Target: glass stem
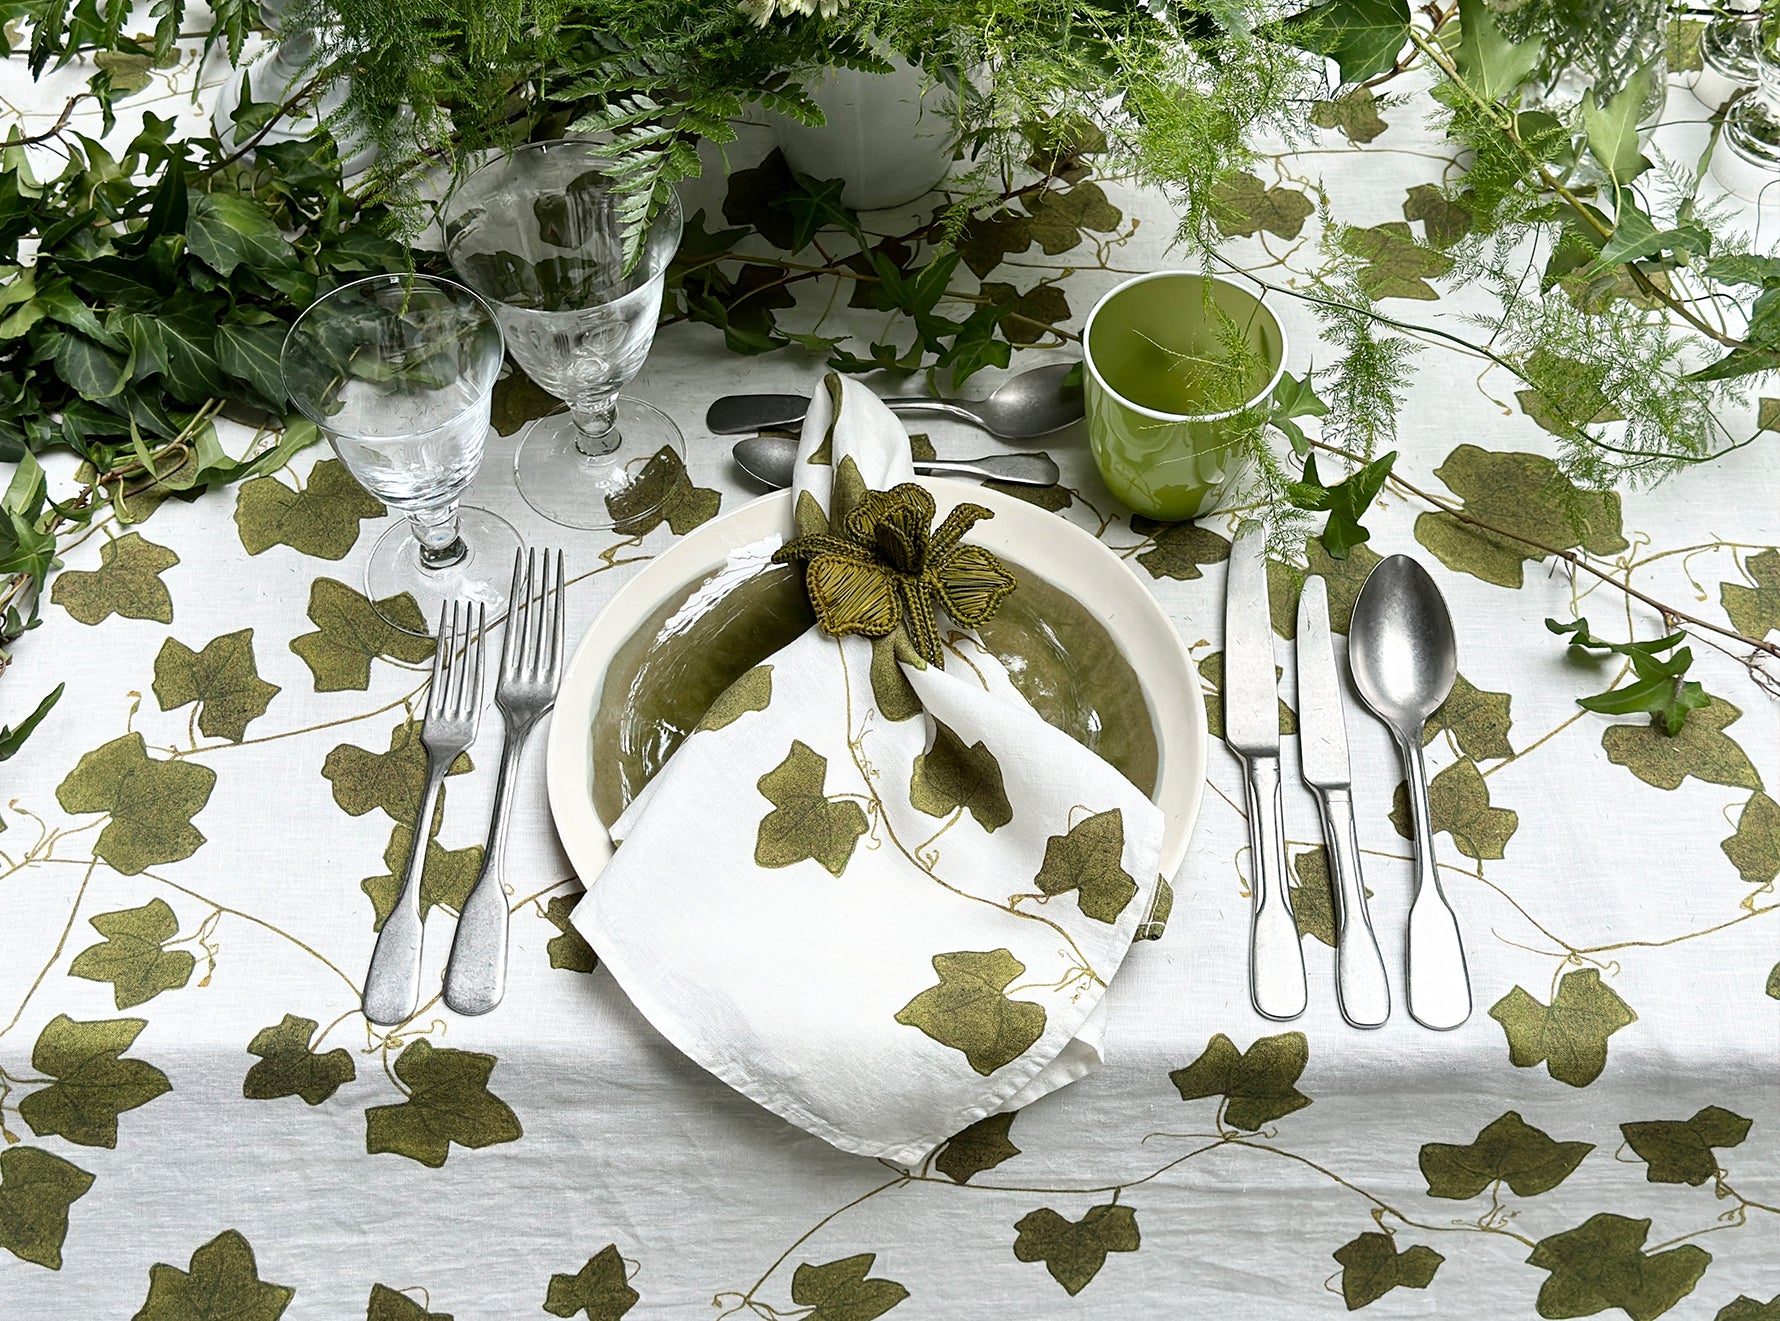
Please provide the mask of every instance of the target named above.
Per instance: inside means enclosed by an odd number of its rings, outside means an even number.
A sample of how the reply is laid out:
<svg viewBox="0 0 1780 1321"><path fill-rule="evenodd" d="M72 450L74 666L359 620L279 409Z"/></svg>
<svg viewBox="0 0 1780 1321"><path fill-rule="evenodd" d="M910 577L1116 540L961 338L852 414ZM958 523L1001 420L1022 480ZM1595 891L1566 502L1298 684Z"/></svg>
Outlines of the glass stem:
<svg viewBox="0 0 1780 1321"><path fill-rule="evenodd" d="M458 506L455 501L449 505L426 511L409 513L409 517L416 538L420 545L421 568L430 571L442 570L463 561L469 550L459 534Z"/></svg>
<svg viewBox="0 0 1780 1321"><path fill-rule="evenodd" d="M621 436L616 423L617 395L610 393L579 401L570 401L571 418L577 430L576 447L579 454L588 459L604 459L613 454L621 443Z"/></svg>

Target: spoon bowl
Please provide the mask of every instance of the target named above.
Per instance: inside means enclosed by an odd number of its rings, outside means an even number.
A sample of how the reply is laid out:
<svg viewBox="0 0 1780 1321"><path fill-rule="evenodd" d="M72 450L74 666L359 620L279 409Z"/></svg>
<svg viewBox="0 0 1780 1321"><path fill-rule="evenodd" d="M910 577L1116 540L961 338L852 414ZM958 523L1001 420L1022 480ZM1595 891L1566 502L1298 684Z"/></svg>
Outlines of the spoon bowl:
<svg viewBox="0 0 1780 1321"><path fill-rule="evenodd" d="M987 398L968 405L979 424L992 435L1002 440L1024 440L1051 434L1072 424L1084 416L1084 395L1079 379L1079 364L1061 363L1025 371L1008 379ZM1073 385L1068 382L1072 372L1078 377Z"/></svg>
<svg viewBox="0 0 1780 1321"><path fill-rule="evenodd" d="M1356 688L1367 705L1403 739L1413 738L1418 746L1425 722L1449 695L1457 674L1456 641L1449 611L1436 583L1414 559L1396 554L1381 561L1370 573L1354 606L1349 632L1349 660Z"/></svg>

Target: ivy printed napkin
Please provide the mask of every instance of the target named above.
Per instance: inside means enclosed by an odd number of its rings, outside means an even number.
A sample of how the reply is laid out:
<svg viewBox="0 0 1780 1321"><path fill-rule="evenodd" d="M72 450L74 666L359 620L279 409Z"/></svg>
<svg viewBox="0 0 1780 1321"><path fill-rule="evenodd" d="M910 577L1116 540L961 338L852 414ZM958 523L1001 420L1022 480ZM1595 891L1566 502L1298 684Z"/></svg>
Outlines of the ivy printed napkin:
<svg viewBox="0 0 1780 1321"><path fill-rule="evenodd" d="M613 827L618 850L573 917L642 1014L688 1056L757 1102L846 1151L915 1163L951 1134L986 1115L1020 1106L1088 1072L1099 1064L1103 997L1157 889L1163 814L1118 771L1039 717L960 619L980 619L1013 581L992 556L968 543L969 508L931 528L932 498L913 483L908 436L896 418L864 387L831 375L815 392L799 446L791 554L803 560L819 624L736 681Z"/></svg>

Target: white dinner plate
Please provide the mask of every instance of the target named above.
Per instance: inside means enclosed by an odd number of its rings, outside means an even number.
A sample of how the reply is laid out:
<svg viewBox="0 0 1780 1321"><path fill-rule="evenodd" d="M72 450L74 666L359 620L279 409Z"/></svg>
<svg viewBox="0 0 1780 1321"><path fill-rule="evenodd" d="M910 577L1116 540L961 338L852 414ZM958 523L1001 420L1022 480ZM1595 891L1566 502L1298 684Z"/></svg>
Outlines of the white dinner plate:
<svg viewBox="0 0 1780 1321"><path fill-rule="evenodd" d="M996 516L973 527L970 538L1073 597L1100 623L1134 670L1154 724L1159 755L1154 800L1165 812L1162 873L1172 879L1184 859L1204 788L1208 731L1197 671L1171 620L1132 570L1096 538L1058 516L1012 496L972 484L930 477L923 482L933 492L940 516L967 500L988 507ZM546 775L550 805L559 837L578 875L587 883L596 878L613 853L611 840L594 806L593 725L607 668L622 645L672 598L726 566L735 551L759 557L763 540L784 535L791 526L791 493L779 490L703 524L654 559L612 597L574 649L559 691L548 740Z"/></svg>

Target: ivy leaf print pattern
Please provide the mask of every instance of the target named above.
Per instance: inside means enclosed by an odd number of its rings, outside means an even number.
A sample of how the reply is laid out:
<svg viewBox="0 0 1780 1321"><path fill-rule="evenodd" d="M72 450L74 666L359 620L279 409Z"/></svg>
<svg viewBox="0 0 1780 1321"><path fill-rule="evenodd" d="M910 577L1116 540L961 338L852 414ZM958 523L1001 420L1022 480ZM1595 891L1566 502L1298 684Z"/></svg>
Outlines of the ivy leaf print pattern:
<svg viewBox="0 0 1780 1321"><path fill-rule="evenodd" d="M1304 1033L1295 1031L1257 1039L1246 1053L1241 1051L1222 1032L1213 1036L1198 1060L1168 1075L1185 1101L1221 1095L1226 1098L1224 1117L1232 1126L1253 1131L1312 1103L1296 1086L1308 1061L1308 1043Z"/></svg>
<svg viewBox="0 0 1780 1321"><path fill-rule="evenodd" d="M243 546L250 555L258 555L275 545L285 545L305 555L337 562L350 553L359 536L361 520L383 517L384 505L366 492L337 459L324 459L315 464L302 491L296 490L270 475L251 478L239 487L234 517Z"/></svg>
<svg viewBox="0 0 1780 1321"><path fill-rule="evenodd" d="M249 723L263 714L281 687L260 679L252 649L253 630L249 628L218 636L197 653L171 637L166 640L155 660L153 689L162 710L170 710L197 702L197 727L203 735L241 742Z"/></svg>
<svg viewBox="0 0 1780 1321"><path fill-rule="evenodd" d="M916 996L895 1017L898 1023L917 1028L942 1045L963 1052L971 1068L985 1077L1016 1059L1038 1040L1044 1029L1047 1014L1041 1005L1008 999L1006 988L1027 969L1010 951L1004 948L986 952L963 951L937 955L931 960L940 983Z"/></svg>
<svg viewBox="0 0 1780 1321"><path fill-rule="evenodd" d="M34 1147L14 1146L0 1152L0 1246L21 1260L58 1271L62 1265L62 1249L67 1234L70 1208L93 1184L94 1176L60 1157Z"/></svg>
<svg viewBox="0 0 1780 1321"><path fill-rule="evenodd" d="M169 591L158 575L180 562L174 551L146 540L133 531L101 545L101 566L94 570L64 570L55 577L50 592L51 601L64 607L73 618L86 625L96 625L115 613L121 617L170 624L174 615Z"/></svg>
<svg viewBox="0 0 1780 1321"><path fill-rule="evenodd" d="M641 1296L628 1283L623 1259L615 1244L608 1244L586 1262L577 1274L554 1274L549 1283L544 1309L548 1314L565 1318L582 1316L592 1321L617 1321L633 1308Z"/></svg>
<svg viewBox="0 0 1780 1321"><path fill-rule="evenodd" d="M824 795L827 759L799 740L794 740L785 760L758 780L759 792L774 806L758 826L755 862L764 867L786 867L807 859L816 861L837 878L842 874L860 837L869 829L865 813L858 803L847 799L830 799Z"/></svg>
<svg viewBox="0 0 1780 1321"><path fill-rule="evenodd" d="M188 760L157 760L149 758L143 735L131 732L84 755L56 791L57 801L69 813L104 813L110 816L94 844L94 852L120 873L134 876L155 865L189 858L206 840L191 818L206 805L217 776L213 770Z"/></svg>
<svg viewBox="0 0 1780 1321"><path fill-rule="evenodd" d="M902 1284L890 1279L868 1277L876 1258L874 1253L864 1253L822 1265L803 1263L795 1269L791 1289L792 1302L797 1306L814 1308L803 1316L802 1321L872 1321L890 1311L910 1295Z"/></svg>
<svg viewBox="0 0 1780 1321"><path fill-rule="evenodd" d="M1112 925L1139 891L1137 884L1121 865L1124 842L1122 811L1116 808L1085 818L1063 835L1048 838L1044 862L1034 882L1046 897L1076 891L1078 905L1085 916Z"/></svg>
<svg viewBox="0 0 1780 1321"><path fill-rule="evenodd" d="M967 809L980 827L989 833L1011 822L1014 812L1005 792L1000 764L982 741L968 746L950 727L936 719L932 749L915 756L909 794L912 806L930 816L943 817L959 809Z"/></svg>
<svg viewBox="0 0 1780 1321"><path fill-rule="evenodd" d="M107 940L83 950L70 964L69 975L113 984L114 1004L120 1011L148 1001L164 991L185 987L195 966L195 957L187 951L165 949L165 943L177 934L178 922L172 908L158 897L142 907L97 915L89 921Z"/></svg>
<svg viewBox="0 0 1780 1321"><path fill-rule="evenodd" d="M1079 1222L1071 1222L1054 1210L1045 1207L1026 1214L1015 1225L1014 1255L1022 1262L1043 1262L1051 1276L1073 1297L1095 1278L1111 1252L1136 1252L1142 1243L1134 1210L1118 1203L1092 1206Z"/></svg>
<svg viewBox="0 0 1780 1321"><path fill-rule="evenodd" d="M1466 1201L1502 1181L1518 1196L1535 1196L1560 1185L1594 1149L1594 1144L1578 1141L1560 1142L1523 1120L1519 1113L1511 1110L1484 1127L1471 1144L1427 1143L1421 1148L1420 1165L1430 1196Z"/></svg>
<svg viewBox="0 0 1780 1321"><path fill-rule="evenodd" d="M238 1231L229 1228L193 1252L186 1271L161 1262L150 1267L150 1292L132 1321L278 1321L295 1295L295 1289L261 1280L252 1246Z"/></svg>
<svg viewBox="0 0 1780 1321"><path fill-rule="evenodd" d="M989 1115L965 1128L948 1140L934 1162L936 1168L956 1183L966 1183L975 1175L994 1168L1020 1154L1021 1149L1012 1142L1009 1135L1016 1113L1009 1112Z"/></svg>
<svg viewBox="0 0 1780 1321"><path fill-rule="evenodd" d="M356 1067L348 1050L338 1047L324 1053L316 1053L311 1044L317 1029L317 1021L286 1013L280 1023L257 1032L246 1051L260 1059L250 1068L243 1082L243 1097L262 1100L299 1096L312 1107L330 1098L341 1085L356 1078Z"/></svg>
<svg viewBox="0 0 1780 1321"><path fill-rule="evenodd" d="M144 1105L172 1089L163 1071L141 1060L121 1058L147 1024L145 1020L134 1018L86 1022L59 1014L41 1030L32 1052L32 1068L55 1081L25 1096L17 1105L22 1118L38 1136L60 1136L78 1145L116 1148L119 1115Z"/></svg>
<svg viewBox="0 0 1780 1321"><path fill-rule="evenodd" d="M1691 1242L1652 1255L1642 1252L1652 1221L1600 1212L1577 1228L1540 1239L1527 1259L1530 1264L1551 1272L1538 1293L1537 1308L1542 1317L1563 1318L1589 1315L1615 1307L1623 1309L1634 1321L1653 1321L1690 1293L1712 1259L1708 1252Z"/></svg>
<svg viewBox="0 0 1780 1321"><path fill-rule="evenodd" d="M1365 1232L1331 1254L1342 1265L1341 1290L1348 1309L1355 1310L1366 1306L1398 1287L1425 1289L1430 1285L1436 1272L1445 1259L1443 1255L1425 1245L1413 1245L1399 1253L1391 1236L1380 1232Z"/></svg>
<svg viewBox="0 0 1780 1321"><path fill-rule="evenodd" d="M1648 1165L1647 1180L1652 1183L1675 1183L1699 1186L1719 1173L1714 1149L1740 1146L1752 1128L1752 1121L1716 1105L1701 1108L1691 1119L1683 1121L1646 1121L1621 1124L1621 1131L1632 1151Z"/></svg>
<svg viewBox="0 0 1780 1321"><path fill-rule="evenodd" d="M435 1168L445 1164L451 1143L473 1149L517 1140L524 1134L517 1116L507 1104L488 1089L488 1080L497 1060L494 1055L432 1046L421 1038L408 1045L394 1064L395 1075L410 1093L402 1103L368 1108L366 1112L366 1147L369 1154L392 1152Z"/></svg>
<svg viewBox="0 0 1780 1321"><path fill-rule="evenodd" d="M1513 1065L1524 1069L1545 1062L1551 1077L1576 1088L1594 1082L1606 1065L1609 1036L1636 1021L1638 1015L1610 988L1601 983L1598 969L1584 968L1565 974L1550 1005L1543 1004L1518 985L1492 1007L1490 1013L1504 1028Z"/></svg>

